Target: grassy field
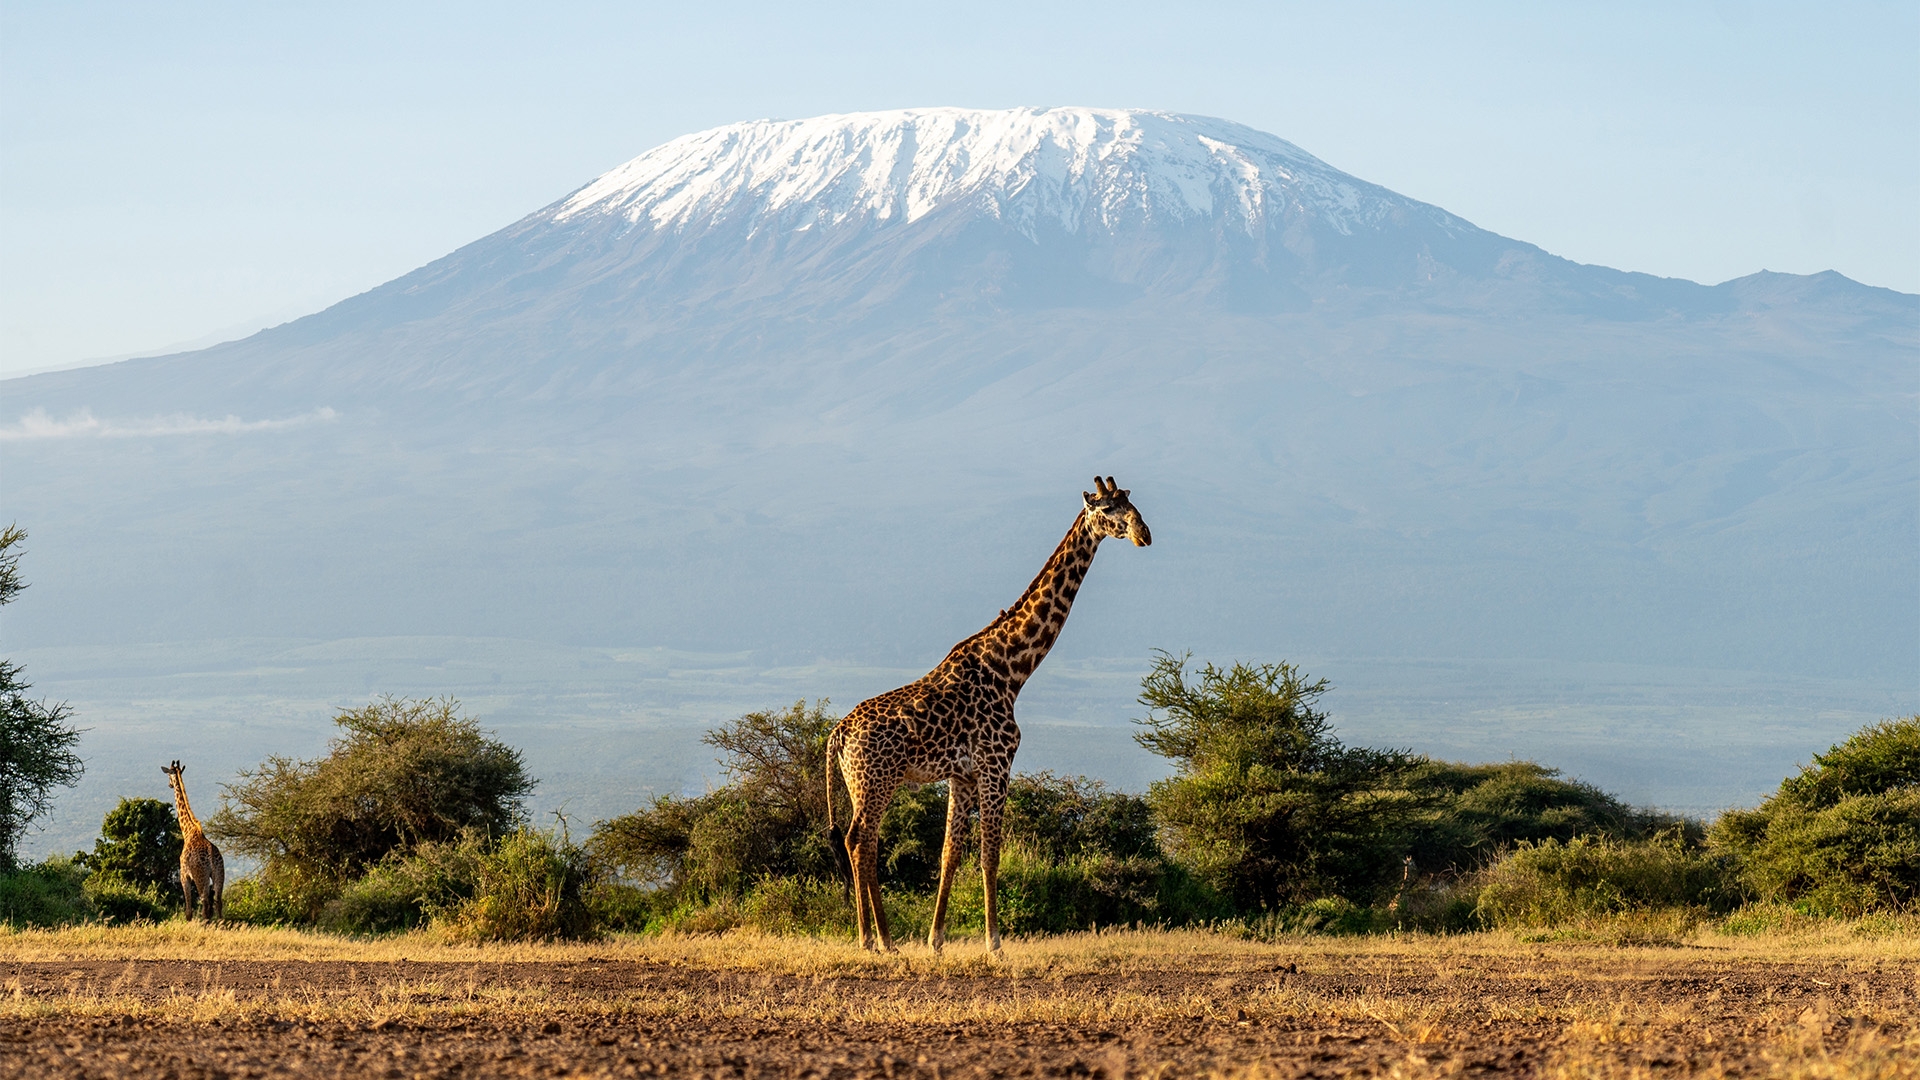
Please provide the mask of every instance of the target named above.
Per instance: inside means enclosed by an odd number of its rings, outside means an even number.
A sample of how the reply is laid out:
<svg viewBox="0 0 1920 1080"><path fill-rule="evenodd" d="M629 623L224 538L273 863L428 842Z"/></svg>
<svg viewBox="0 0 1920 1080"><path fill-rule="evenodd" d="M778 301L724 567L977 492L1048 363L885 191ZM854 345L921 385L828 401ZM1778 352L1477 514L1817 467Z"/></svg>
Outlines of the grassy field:
<svg viewBox="0 0 1920 1080"><path fill-rule="evenodd" d="M1755 935L1697 931L1676 944L1612 944L1600 930L1581 940L1525 941L1510 934L1288 939L1265 943L1208 932L1110 932L1011 941L999 957L963 940L938 957L921 945L874 957L842 941L757 936L614 938L592 944L464 946L426 935L359 940L285 930L187 926L91 927L0 934L0 1076L84 1076L467 1075L959 1076L964 1075L1452 1076L1920 1076L1920 937L1902 922L1818 922Z"/></svg>

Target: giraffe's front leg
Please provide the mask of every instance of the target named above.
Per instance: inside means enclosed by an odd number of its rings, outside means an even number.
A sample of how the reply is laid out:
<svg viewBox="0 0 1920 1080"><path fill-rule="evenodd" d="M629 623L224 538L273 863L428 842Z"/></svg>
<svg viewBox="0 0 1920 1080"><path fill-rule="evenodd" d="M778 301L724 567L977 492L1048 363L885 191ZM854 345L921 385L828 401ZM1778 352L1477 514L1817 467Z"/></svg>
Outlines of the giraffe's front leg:
<svg viewBox="0 0 1920 1080"><path fill-rule="evenodd" d="M198 898L193 879L188 869L184 865L180 872L180 880L184 898L184 907L186 920L190 923L194 920Z"/></svg>
<svg viewBox="0 0 1920 1080"><path fill-rule="evenodd" d="M981 863L983 876L986 932L989 951L998 951L1001 946L997 899L998 870L1002 836L1002 814L1007 796L1008 778L1004 773L989 773L983 770L980 777L978 794L981 834Z"/></svg>
<svg viewBox="0 0 1920 1080"><path fill-rule="evenodd" d="M939 883L928 943L936 953L942 950L944 942L950 889L959 864L963 856L967 832L976 798L976 784L972 777L951 777L949 781L949 802Z"/></svg>

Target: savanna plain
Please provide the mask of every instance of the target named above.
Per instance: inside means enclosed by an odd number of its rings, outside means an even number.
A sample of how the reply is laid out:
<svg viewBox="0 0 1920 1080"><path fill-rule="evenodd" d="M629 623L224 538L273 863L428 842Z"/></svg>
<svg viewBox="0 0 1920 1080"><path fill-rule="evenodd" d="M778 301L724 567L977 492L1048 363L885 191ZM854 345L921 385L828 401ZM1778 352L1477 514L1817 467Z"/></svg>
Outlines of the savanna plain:
<svg viewBox="0 0 1920 1080"><path fill-rule="evenodd" d="M521 1076L902 1077L1042 1076L1407 1077L1474 1075L1565 1077L1701 1076L1888 1077L1920 1075L1920 934L1902 919L1790 922L1753 934L1707 928L1559 935L1545 941L1510 932L1249 938L1231 932L1114 930L1013 939L995 956L976 938L952 942L942 956L913 943L890 956L864 953L846 939L756 933L621 935L579 944L458 944L424 931L372 940L286 929L170 923L11 931L0 940L0 1074L9 1077Z"/></svg>

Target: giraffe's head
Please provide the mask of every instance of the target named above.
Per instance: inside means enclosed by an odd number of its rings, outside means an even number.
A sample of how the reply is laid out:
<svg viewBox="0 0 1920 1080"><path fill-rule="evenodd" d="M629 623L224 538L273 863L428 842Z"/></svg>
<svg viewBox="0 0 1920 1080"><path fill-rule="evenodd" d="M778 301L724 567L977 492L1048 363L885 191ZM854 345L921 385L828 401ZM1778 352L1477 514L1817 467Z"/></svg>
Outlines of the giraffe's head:
<svg viewBox="0 0 1920 1080"><path fill-rule="evenodd" d="M1095 476L1096 492L1083 492L1085 518L1096 540L1111 537L1126 537L1136 546L1150 546L1151 533L1138 510L1129 501L1129 492L1117 487L1112 477L1102 478Z"/></svg>
<svg viewBox="0 0 1920 1080"><path fill-rule="evenodd" d="M169 765L162 767L162 772L168 776L170 785L174 790L179 791L183 786L184 766L177 759Z"/></svg>

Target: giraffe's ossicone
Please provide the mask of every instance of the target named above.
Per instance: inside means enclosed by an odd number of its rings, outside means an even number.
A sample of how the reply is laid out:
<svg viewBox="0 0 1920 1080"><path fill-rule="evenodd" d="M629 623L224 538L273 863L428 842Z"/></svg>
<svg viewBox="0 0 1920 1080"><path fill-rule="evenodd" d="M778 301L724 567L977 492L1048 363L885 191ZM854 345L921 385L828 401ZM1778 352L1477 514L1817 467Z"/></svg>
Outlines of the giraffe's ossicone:
<svg viewBox="0 0 1920 1080"><path fill-rule="evenodd" d="M222 918L224 911L224 859L217 846L207 837L192 810L184 786L184 766L176 760L161 769L169 779L184 840L180 861L180 881L185 896L186 918L191 923L198 908L206 921L211 922Z"/></svg>
<svg viewBox="0 0 1920 1080"><path fill-rule="evenodd" d="M979 814L988 948L1000 948L997 887L1003 812L1014 755L1021 739L1013 708L1020 690L1057 639L1102 539L1122 536L1141 548L1151 543L1151 532L1128 496L1111 478L1095 478L1095 492L1083 492L1083 505L1071 528L1021 597L983 630L956 645L939 665L918 681L860 703L835 726L828 739L827 795L830 826L835 819L834 783L840 777L851 796L852 812L845 839L853 881L859 937L863 948L894 948L880 899L879 836L881 818L900 783L949 782L946 835L929 944L938 951L943 944L949 894L973 812Z"/></svg>

